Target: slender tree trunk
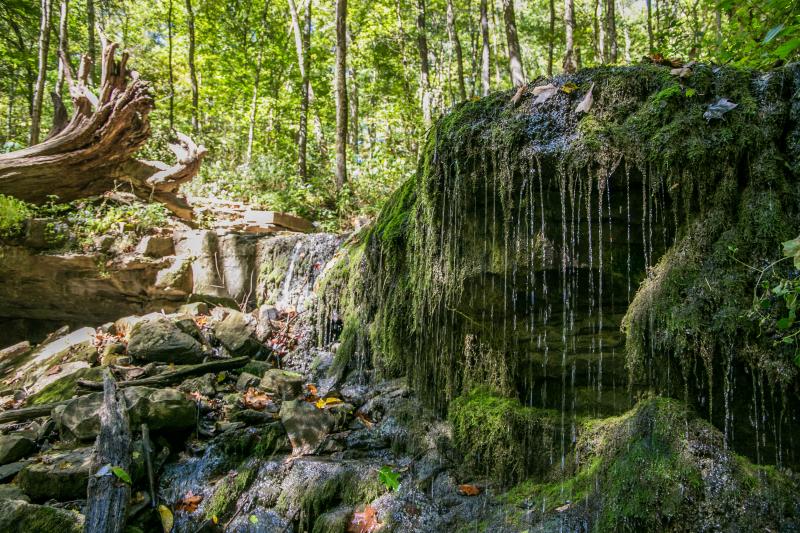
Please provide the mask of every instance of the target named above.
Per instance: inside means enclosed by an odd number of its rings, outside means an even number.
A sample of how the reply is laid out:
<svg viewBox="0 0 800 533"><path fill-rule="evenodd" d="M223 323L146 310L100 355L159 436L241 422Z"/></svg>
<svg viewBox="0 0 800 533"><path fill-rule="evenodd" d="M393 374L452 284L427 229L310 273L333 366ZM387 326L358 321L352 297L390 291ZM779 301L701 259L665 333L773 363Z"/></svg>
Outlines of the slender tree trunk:
<svg viewBox="0 0 800 533"><path fill-rule="evenodd" d="M252 158L255 128L258 106L258 99L263 61L264 37L267 27L267 18L270 2L267 0L264 5L258 37L258 55L254 77L253 96L252 94L248 132L248 139L245 160L245 164L250 165Z"/></svg>
<svg viewBox="0 0 800 533"><path fill-rule="evenodd" d="M575 72L577 68L574 43L574 31L575 27L574 18L574 0L565 0L565 11L564 15L565 29L565 55L563 65L563 69L567 72Z"/></svg>
<svg viewBox="0 0 800 533"><path fill-rule="evenodd" d="M94 74L95 72L95 65L97 62L95 29L96 25L95 6L94 0L86 0L87 14L87 26L88 44L87 49L90 61L90 67L92 74L91 79L95 80Z"/></svg>
<svg viewBox="0 0 800 533"><path fill-rule="evenodd" d="M348 100L349 106L349 124L350 144L354 154L358 155L359 133L359 88L355 72L351 69L350 74L351 88Z"/></svg>
<svg viewBox="0 0 800 533"><path fill-rule="evenodd" d="M13 140L15 134L13 117L14 109L14 103L16 95L16 88L17 84L16 69L14 71L14 75L10 81L10 88L8 97L6 127L7 132L6 139L7 142Z"/></svg>
<svg viewBox="0 0 800 533"><path fill-rule="evenodd" d="M49 49L50 33L51 7L51 0L41 0L41 11L40 30L38 44L39 48L38 63L38 74L34 91L33 107L31 117L30 145L34 145L39 143L43 96L47 72L47 62Z"/></svg>
<svg viewBox="0 0 800 533"><path fill-rule="evenodd" d="M298 173L303 181L307 181L307 132L309 101L308 57L306 39L310 37L310 0L307 0L303 26L301 30L299 14L295 0L289 0L289 5L299 71L301 78L301 98L299 115L298 136Z"/></svg>
<svg viewBox="0 0 800 533"><path fill-rule="evenodd" d="M348 113L346 73L347 37L346 25L347 13L347 0L336 0L336 46L335 63L336 83L335 87L336 99L336 184L337 190L341 190L347 181L347 164L346 157L348 130Z"/></svg>
<svg viewBox="0 0 800 533"><path fill-rule="evenodd" d="M654 53L654 40L652 24L652 0L646 0L646 13L647 23L648 45L648 49L650 54Z"/></svg>
<svg viewBox="0 0 800 533"><path fill-rule="evenodd" d="M600 0L594 0L593 20L594 40L594 50L596 60L601 64L605 64L605 24L602 20L602 5Z"/></svg>
<svg viewBox="0 0 800 533"><path fill-rule="evenodd" d="M549 0L549 23L548 46L548 52L547 75L552 77L553 73L554 50L555 42L555 21L556 17L555 8L555 0Z"/></svg>
<svg viewBox="0 0 800 533"><path fill-rule="evenodd" d="M468 12L468 30L470 38L470 97L474 97L477 93L477 84L479 79L478 64L478 44L479 38L478 25L475 24L475 18L472 10L474 3L470 0Z"/></svg>
<svg viewBox="0 0 800 533"><path fill-rule="evenodd" d="M521 53L517 31L514 7L514 0L503 0L503 10L508 50L509 64L510 68L512 85L516 87L525 84L525 79L521 57Z"/></svg>
<svg viewBox="0 0 800 533"><path fill-rule="evenodd" d="M490 90L490 44L489 37L488 14L487 0L480 0L480 21L482 42L481 65L481 77L482 95L485 96L489 94Z"/></svg>
<svg viewBox="0 0 800 533"><path fill-rule="evenodd" d="M191 0L185 0L185 4L187 13L187 25L189 41L188 54L188 63L190 76L192 96L192 128L193 134L197 134L199 130L199 119L198 115L199 111L199 89L197 75L195 65L195 34L194 13Z"/></svg>
<svg viewBox="0 0 800 533"><path fill-rule="evenodd" d="M502 78L500 70L500 62L499 58L506 54L500 54L497 38L498 31L497 20L497 13L496 6L493 2L491 5L492 16L490 33L492 49L492 54L494 58L495 81L498 86L502 85Z"/></svg>
<svg viewBox="0 0 800 533"><path fill-rule="evenodd" d="M618 56L618 49L616 25L616 15L615 4L616 0L605 0L605 11L606 29L608 45L608 55L609 61L613 64L617 62Z"/></svg>
<svg viewBox="0 0 800 533"><path fill-rule="evenodd" d="M429 80L430 72L426 28L426 17L425 0L417 0L417 30L418 48L420 59L420 86L422 110L424 123L427 125L431 123L431 105L430 84Z"/></svg>
<svg viewBox="0 0 800 533"><path fill-rule="evenodd" d="M717 53L721 52L722 46L722 17L721 10L718 5L715 10L715 32Z"/></svg>
<svg viewBox="0 0 800 533"><path fill-rule="evenodd" d="M463 101L467 99L464 76L462 48L457 29L453 4L453 0L448 0L447 5L447 27L450 43L455 52L456 65L458 86L460 99Z"/></svg>
<svg viewBox="0 0 800 533"><path fill-rule="evenodd" d="M173 61L173 0L169 0L168 7L168 73L169 99L169 126L170 130L174 130L174 84Z"/></svg>
<svg viewBox="0 0 800 533"><path fill-rule="evenodd" d="M68 0L61 0L60 7L59 36L59 48L58 75L55 90L56 95L60 98L62 97L66 66L62 57L68 57Z"/></svg>

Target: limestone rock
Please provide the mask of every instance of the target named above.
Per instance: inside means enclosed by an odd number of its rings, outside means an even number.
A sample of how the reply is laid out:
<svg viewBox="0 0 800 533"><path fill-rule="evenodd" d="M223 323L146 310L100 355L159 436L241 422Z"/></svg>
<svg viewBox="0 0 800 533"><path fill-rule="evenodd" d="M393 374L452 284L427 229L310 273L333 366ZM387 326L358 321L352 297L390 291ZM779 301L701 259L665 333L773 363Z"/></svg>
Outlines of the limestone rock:
<svg viewBox="0 0 800 533"><path fill-rule="evenodd" d="M202 361L204 354L203 346L194 338L183 331L169 319L161 317L140 321L133 325L129 336L128 353L135 358L144 360L180 364L187 364L198 363Z"/></svg>
<svg viewBox="0 0 800 533"><path fill-rule="evenodd" d="M161 236L145 236L136 247L136 253L150 257L159 258L175 254L175 249L173 241L171 237Z"/></svg>
<svg viewBox="0 0 800 533"><path fill-rule="evenodd" d="M214 327L214 333L219 340L232 355L253 355L260 350L262 346L255 337L256 327L255 321L250 316L235 310L231 310L225 318Z"/></svg>
<svg viewBox="0 0 800 533"><path fill-rule="evenodd" d="M0 501L0 530L9 533L50 532L67 533L81 533L83 529L83 516L76 512L49 506L31 504L25 501L17 499L5 499Z"/></svg>
<svg viewBox="0 0 800 533"><path fill-rule="evenodd" d="M5 465L19 460L33 453L36 449L36 444L31 438L21 435L11 434L0 436L0 465Z"/></svg>
<svg viewBox="0 0 800 533"><path fill-rule="evenodd" d="M313 404L300 400L283 401L280 412L281 421L295 452L306 453L313 453L333 428L334 419L324 410L316 408Z"/></svg>
<svg viewBox="0 0 800 533"><path fill-rule="evenodd" d="M299 373L277 369L269 369L264 375L259 386L267 391L275 393L282 399L286 400L298 398L303 392L304 377Z"/></svg>
<svg viewBox="0 0 800 533"><path fill-rule="evenodd" d="M88 447L67 451L50 452L40 456L38 461L27 465L18 475L17 482L22 490L34 501L45 501L51 499L62 501L70 501L85 498L93 449Z"/></svg>
<svg viewBox="0 0 800 533"><path fill-rule="evenodd" d="M142 423L147 423L152 431L165 428L174 429L193 427L196 422L197 410L194 402L186 398L185 394L175 389L157 389L146 387L129 387L122 390L122 394L127 404L131 427L137 427ZM54 410L53 417L58 425L61 436L67 439L88 440L93 438L98 434L100 425L99 412L102 402L102 393L96 393L74 399L63 407Z"/></svg>

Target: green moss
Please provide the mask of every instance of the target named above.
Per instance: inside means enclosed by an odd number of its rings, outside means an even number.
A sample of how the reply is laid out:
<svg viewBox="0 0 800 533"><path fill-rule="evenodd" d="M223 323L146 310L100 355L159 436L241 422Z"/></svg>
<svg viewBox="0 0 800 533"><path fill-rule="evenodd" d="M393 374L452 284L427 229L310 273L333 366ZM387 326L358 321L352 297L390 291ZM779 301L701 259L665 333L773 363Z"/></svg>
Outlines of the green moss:
<svg viewBox="0 0 800 533"><path fill-rule="evenodd" d="M204 507L206 518L211 519L215 516L219 519L228 515L232 511L235 504L240 495L245 492L253 480L257 471L256 467L250 466L243 466L235 471L236 475L229 474L218 482L212 495Z"/></svg>
<svg viewBox="0 0 800 533"><path fill-rule="evenodd" d="M13 238L19 236L22 230L24 221L32 216L32 211L28 204L13 197L0 194L0 238Z"/></svg>
<svg viewBox="0 0 800 533"><path fill-rule="evenodd" d="M530 475L543 473L560 453L565 443L561 442L560 412L522 406L518 400L507 398L485 389L477 389L468 395L457 398L450 404L448 419L452 423L455 446L464 454L464 473L483 474L502 484L507 484L519 481Z"/></svg>
<svg viewBox="0 0 800 533"><path fill-rule="evenodd" d="M29 397L27 401L28 406L39 405L57 402L69 399L73 397L77 394L77 380L102 381L102 368L96 367L81 369L68 376L57 380L51 383L35 394Z"/></svg>

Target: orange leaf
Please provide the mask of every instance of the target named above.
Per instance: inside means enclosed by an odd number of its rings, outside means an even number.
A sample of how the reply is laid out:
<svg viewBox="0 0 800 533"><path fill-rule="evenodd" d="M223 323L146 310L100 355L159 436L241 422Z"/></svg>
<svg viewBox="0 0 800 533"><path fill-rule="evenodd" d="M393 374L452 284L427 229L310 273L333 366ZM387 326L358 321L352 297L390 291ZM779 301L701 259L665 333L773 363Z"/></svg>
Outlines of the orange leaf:
<svg viewBox="0 0 800 533"><path fill-rule="evenodd" d="M203 499L203 495L196 495L190 490L186 495L175 507L176 511L184 511L190 513L195 512L199 504Z"/></svg>
<svg viewBox="0 0 800 533"><path fill-rule="evenodd" d="M357 412L355 416L369 429L370 428L374 425L374 421L370 420L364 413L359 411L360 412Z"/></svg>
<svg viewBox="0 0 800 533"><path fill-rule="evenodd" d="M317 387L313 384L309 383L310 384L306 384L306 388L311 395L316 396L318 395L318 391Z"/></svg>
<svg viewBox="0 0 800 533"><path fill-rule="evenodd" d="M353 517L347 529L348 533L373 533L383 527L383 524L378 521L377 516L377 511L372 506L367 505L362 513L354 512Z"/></svg>
<svg viewBox="0 0 800 533"><path fill-rule="evenodd" d="M245 407L256 410L262 410L271 402L271 398L266 393L258 391L258 390L250 386L244 394L242 401Z"/></svg>
<svg viewBox="0 0 800 533"><path fill-rule="evenodd" d="M458 490L462 495L469 496L476 496L480 494L481 490L478 486L470 484L463 484L458 486Z"/></svg>

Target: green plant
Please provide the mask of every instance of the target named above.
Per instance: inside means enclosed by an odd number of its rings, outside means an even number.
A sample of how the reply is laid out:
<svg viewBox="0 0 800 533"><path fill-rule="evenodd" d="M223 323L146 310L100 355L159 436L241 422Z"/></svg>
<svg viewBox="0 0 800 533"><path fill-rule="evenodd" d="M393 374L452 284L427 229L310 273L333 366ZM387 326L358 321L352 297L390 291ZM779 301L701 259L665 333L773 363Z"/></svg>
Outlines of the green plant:
<svg viewBox="0 0 800 533"><path fill-rule="evenodd" d="M32 212L30 207L24 202L13 197L0 194L0 238L9 238L17 236L21 231L23 226L23 222L31 216Z"/></svg>
<svg viewBox="0 0 800 533"><path fill-rule="evenodd" d="M397 491L399 487L400 482L399 481L400 474L392 469L390 466L384 465L378 471L378 477L380 481L386 488L390 490Z"/></svg>

